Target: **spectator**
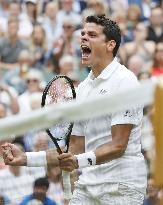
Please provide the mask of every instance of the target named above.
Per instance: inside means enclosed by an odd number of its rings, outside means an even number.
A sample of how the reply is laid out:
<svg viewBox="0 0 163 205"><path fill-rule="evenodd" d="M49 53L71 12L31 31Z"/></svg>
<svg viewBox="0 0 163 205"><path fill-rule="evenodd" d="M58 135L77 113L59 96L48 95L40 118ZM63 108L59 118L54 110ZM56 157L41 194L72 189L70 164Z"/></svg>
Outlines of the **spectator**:
<svg viewBox="0 0 163 205"><path fill-rule="evenodd" d="M0 193L6 196L10 201L10 203L15 204L19 204L19 203L23 198L24 197L32 191L32 186L33 180L34 182L33 176L30 175L29 170L27 167L11 166L5 168L0 170Z"/></svg>
<svg viewBox="0 0 163 205"><path fill-rule="evenodd" d="M7 109L7 115L10 114L17 114L19 111L19 107L17 95L16 91L14 90L15 89L2 82L0 82L0 96L1 102L2 102L6 105Z"/></svg>
<svg viewBox="0 0 163 205"><path fill-rule="evenodd" d="M42 177L43 178L39 178L35 180L33 187L33 193L23 199L23 201L19 204L22 205L26 205L31 201L34 199L37 200L41 201L43 205L56 205L56 202L52 200L46 196L47 194L48 189L49 187L49 183L47 179Z"/></svg>
<svg viewBox="0 0 163 205"><path fill-rule="evenodd" d="M37 68L38 69L42 69L42 67L45 61L45 58L48 46L47 48L47 44L46 35L44 28L40 25L35 25L33 28L33 33L32 31L31 39L29 43L29 50L31 54L32 54L34 58L34 62L33 67Z"/></svg>
<svg viewBox="0 0 163 205"><path fill-rule="evenodd" d="M99 15L105 14L107 16L109 13L108 9L108 5L105 1L97 0L88 0L87 3L87 7L95 11L96 14Z"/></svg>
<svg viewBox="0 0 163 205"><path fill-rule="evenodd" d="M4 196L0 195L0 205L5 205L5 201Z"/></svg>
<svg viewBox="0 0 163 205"><path fill-rule="evenodd" d="M19 3L15 0L14 0L10 2L9 7L9 16L16 17L19 19L21 11L21 7L20 3Z"/></svg>
<svg viewBox="0 0 163 205"><path fill-rule="evenodd" d="M25 9L26 19L33 25L37 24L37 0L25 0L24 3L25 1L25 5L26 11Z"/></svg>
<svg viewBox="0 0 163 205"><path fill-rule="evenodd" d="M50 54L48 58L46 60L45 65L41 71L45 82L46 82L46 84L57 74L59 74L59 67L57 63L55 61L55 59L54 59L52 54Z"/></svg>
<svg viewBox="0 0 163 205"><path fill-rule="evenodd" d="M50 140L45 131L43 131L36 129L33 129L29 130L26 134L25 132L24 138L25 150L28 151L42 151L47 149L50 148L51 144ZM33 97L35 98L35 101L37 101L35 105L35 107L36 105L35 110L37 106L38 109L38 105L40 108L41 103L42 102L38 102L40 98L40 101L41 101L40 97L40 93L35 93ZM39 98L38 96L39 94Z"/></svg>
<svg viewBox="0 0 163 205"><path fill-rule="evenodd" d="M4 81L10 86L11 86L17 91L18 95L20 95L25 92L26 88L27 88L25 79L27 74L32 66L33 62L33 57L31 53L27 50L22 50L19 55L18 60L18 66L16 68L9 71L4 75Z"/></svg>
<svg viewBox="0 0 163 205"><path fill-rule="evenodd" d="M62 32L62 26L61 28L58 24L57 18L57 14L59 9L58 8L58 3L56 2L51 2L47 3L45 10L45 15L42 20L42 25L45 30L48 44L48 50L52 49L53 42L59 37L57 36L60 36Z"/></svg>
<svg viewBox="0 0 163 205"><path fill-rule="evenodd" d="M157 43L163 40L163 11L161 7L156 7L151 10L150 25L148 27L148 31L147 40L153 41Z"/></svg>
<svg viewBox="0 0 163 205"><path fill-rule="evenodd" d="M11 1L9 7L9 16L14 17L19 19L19 26L18 35L20 39L27 41L29 38L31 34L33 29L33 25L31 23L27 18L26 14L22 12L22 7L20 3L21 2L19 2L15 0L16 1Z"/></svg>
<svg viewBox="0 0 163 205"><path fill-rule="evenodd" d="M64 21L63 23L64 19L68 18L74 21L75 26L79 26L80 28L81 22L81 17L78 13L74 11L73 6L74 0L61 0L61 8L58 13L57 16L58 22L61 28L62 28L62 27L64 23Z"/></svg>
<svg viewBox="0 0 163 205"><path fill-rule="evenodd" d="M126 43L127 44L122 45L122 46L119 51L120 58L122 62L126 65L128 65L128 59L133 55L137 55L141 56L141 57L146 63L150 63L151 61L151 59L154 53L155 47L155 43L152 41L148 41L146 40L147 34L147 27L142 23L138 23L136 26L134 33L134 37L135 37L134 41Z"/></svg>
<svg viewBox="0 0 163 205"><path fill-rule="evenodd" d="M25 92L18 97L18 100L20 108L20 113L26 113L31 111L30 98L33 93L38 93L39 91L41 95L42 93L43 88L42 85L43 81L42 76L40 71L33 69L31 69L28 73L26 77L27 89Z"/></svg>
<svg viewBox="0 0 163 205"><path fill-rule="evenodd" d="M61 176L61 171L59 167L58 165L58 167L51 165L52 166L48 166L47 171L47 175L49 182L49 189L47 193L47 196L53 200L55 200L57 204L58 205L64 205L63 188L62 189Z"/></svg>
<svg viewBox="0 0 163 205"><path fill-rule="evenodd" d="M9 14L9 10L8 12L9 9L9 6L10 0L1 0L0 9L0 16L7 18Z"/></svg>
<svg viewBox="0 0 163 205"><path fill-rule="evenodd" d="M49 149L49 141L50 143L49 137L45 131L40 131L34 135L33 140L33 147L34 145L33 150L36 151L43 151Z"/></svg>
<svg viewBox="0 0 163 205"><path fill-rule="evenodd" d="M66 55L62 57L59 62L60 69L60 73L61 75L65 75L69 77L70 77L76 87L79 83L79 71L77 67L76 68L76 63L73 57L74 56L68 55Z"/></svg>
<svg viewBox="0 0 163 205"><path fill-rule="evenodd" d="M64 55L74 55L75 53L75 51L73 43L73 34L75 30L75 26L73 20L75 19L66 18L65 20L64 18L63 25L63 30L64 30L62 35L54 42L54 49L53 54L54 52L54 57L58 62L60 58Z"/></svg>
<svg viewBox="0 0 163 205"><path fill-rule="evenodd" d="M136 26L140 21L141 17L141 11L138 5L134 4L133 4L129 5L129 6L127 10L128 27L128 30L129 28L132 32Z"/></svg>
<svg viewBox="0 0 163 205"><path fill-rule="evenodd" d="M163 74L163 41L161 42L160 42L156 44L155 52L153 57L154 61L153 59L153 65L151 70L152 76L158 76L162 74Z"/></svg>
<svg viewBox="0 0 163 205"><path fill-rule="evenodd" d="M3 33L4 31L4 35L7 35L7 26L8 18L12 17L13 18L18 18L20 21L19 17L20 17L21 8L20 4L16 1L12 1L8 6L8 13L6 17L0 16L0 21L2 28L1 27L2 31ZM20 30L20 27L19 28Z"/></svg>
<svg viewBox="0 0 163 205"><path fill-rule="evenodd" d="M12 18L11 16L8 21L8 37L3 37L5 38L0 39L0 69L11 69L17 67L17 65L18 57L21 51L22 50L26 48L24 44L19 39L18 34L19 24L19 20L16 18Z"/></svg>
<svg viewBox="0 0 163 205"><path fill-rule="evenodd" d="M151 64L148 63L143 60L142 57L137 54L136 55L132 55L128 60L128 68L137 76L143 71L145 71L150 72L150 68Z"/></svg>
<svg viewBox="0 0 163 205"><path fill-rule="evenodd" d="M126 44L124 43L130 42L134 40L133 31L134 30L129 29L128 26L127 14L125 10L123 12L123 10L120 12L114 12L112 15L112 19L117 22L121 30L121 45Z"/></svg>
<svg viewBox="0 0 163 205"><path fill-rule="evenodd" d="M34 129L36 130L31 130L27 133L24 135L24 139L25 149L29 151L41 151L46 150L51 146L49 145L50 139L46 132L41 130L38 130ZM32 176L36 179L39 177L45 176L46 172L46 167L30 167Z"/></svg>
<svg viewBox="0 0 163 205"><path fill-rule="evenodd" d="M151 176L148 180L147 189L147 196L145 200L144 201L143 205L160 205L160 202L158 197L159 189L154 183L154 180Z"/></svg>

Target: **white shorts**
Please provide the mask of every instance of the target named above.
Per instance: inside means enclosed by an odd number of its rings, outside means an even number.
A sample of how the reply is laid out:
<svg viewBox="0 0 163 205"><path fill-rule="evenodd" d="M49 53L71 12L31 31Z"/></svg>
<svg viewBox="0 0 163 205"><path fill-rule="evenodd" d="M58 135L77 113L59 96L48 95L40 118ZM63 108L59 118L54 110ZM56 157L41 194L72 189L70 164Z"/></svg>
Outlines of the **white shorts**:
<svg viewBox="0 0 163 205"><path fill-rule="evenodd" d="M73 196L69 203L69 205L142 205L143 203L144 198L144 194L138 191L123 184L119 183L114 183L116 184L110 183L106 183L101 185L87 186L77 184L74 191Z"/></svg>

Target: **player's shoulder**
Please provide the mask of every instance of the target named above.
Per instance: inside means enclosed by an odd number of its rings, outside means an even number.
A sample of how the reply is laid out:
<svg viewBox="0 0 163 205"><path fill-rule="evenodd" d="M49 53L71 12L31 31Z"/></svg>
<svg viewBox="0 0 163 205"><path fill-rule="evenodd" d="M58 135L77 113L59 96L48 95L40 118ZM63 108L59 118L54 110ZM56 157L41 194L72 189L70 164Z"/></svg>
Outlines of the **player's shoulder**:
<svg viewBox="0 0 163 205"><path fill-rule="evenodd" d="M138 81L137 77L133 72L123 65L119 64L117 75L117 77L121 80L126 80L128 82L138 83Z"/></svg>

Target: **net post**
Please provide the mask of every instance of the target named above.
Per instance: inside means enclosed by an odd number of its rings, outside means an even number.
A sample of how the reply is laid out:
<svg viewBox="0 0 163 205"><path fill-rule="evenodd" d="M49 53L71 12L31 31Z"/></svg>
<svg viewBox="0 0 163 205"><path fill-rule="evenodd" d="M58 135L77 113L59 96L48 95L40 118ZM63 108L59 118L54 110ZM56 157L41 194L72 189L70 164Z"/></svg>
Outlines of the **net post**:
<svg viewBox="0 0 163 205"><path fill-rule="evenodd" d="M154 169L154 174L155 184L162 187L163 185L163 147L163 121L162 123L163 115L163 80L162 82L160 81L155 90L154 103L154 109L153 122L155 141L155 150ZM161 205L163 205L163 199L161 199Z"/></svg>

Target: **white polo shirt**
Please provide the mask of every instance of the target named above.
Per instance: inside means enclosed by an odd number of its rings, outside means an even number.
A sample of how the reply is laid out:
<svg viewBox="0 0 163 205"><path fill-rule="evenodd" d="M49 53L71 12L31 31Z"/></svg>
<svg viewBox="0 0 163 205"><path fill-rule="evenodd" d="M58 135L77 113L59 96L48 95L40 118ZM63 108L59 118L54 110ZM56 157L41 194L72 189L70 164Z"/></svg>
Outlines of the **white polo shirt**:
<svg viewBox="0 0 163 205"><path fill-rule="evenodd" d="M146 167L143 155L141 153L141 145L140 141L141 131L141 123L143 115L143 111L142 108L134 108L132 109L124 110L124 112L120 112L109 115L107 115L97 118L89 119L83 122L75 123L72 134L78 136L85 136L85 151L93 151L101 145L112 141L111 126L118 124L132 124L134 125L130 135L128 145L125 152L122 157L116 159L104 164L98 165L92 167L84 168L78 182L81 184L90 185L94 185L103 183L107 182L116 183L124 183L128 185L136 188L145 193L147 176ZM136 76L132 72L122 65L115 58L102 72L98 77L93 79L93 75L91 71L87 78L80 84L77 90L77 100L83 100L89 97L93 97L101 95L111 95L121 90L124 90L136 86L138 83ZM123 103L123 98L120 102Z"/></svg>

